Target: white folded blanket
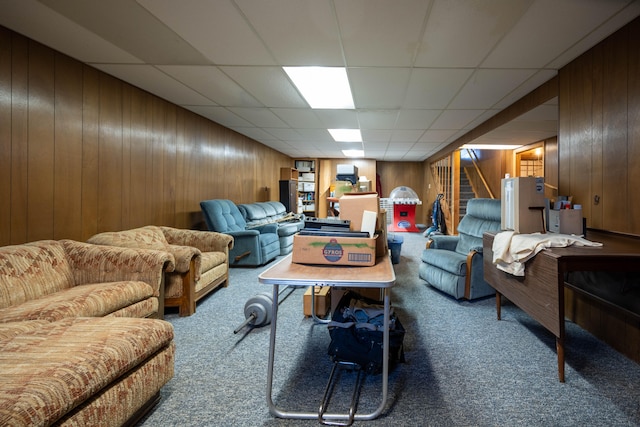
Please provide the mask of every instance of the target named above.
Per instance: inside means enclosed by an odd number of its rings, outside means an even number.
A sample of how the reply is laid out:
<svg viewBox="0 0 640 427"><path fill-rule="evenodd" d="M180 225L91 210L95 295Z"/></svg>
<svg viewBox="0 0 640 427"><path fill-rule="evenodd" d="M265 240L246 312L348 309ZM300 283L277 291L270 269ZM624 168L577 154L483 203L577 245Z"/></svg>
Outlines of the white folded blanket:
<svg viewBox="0 0 640 427"><path fill-rule="evenodd" d="M551 247L566 247L574 245L579 246L602 246L602 243L594 242L590 241L578 236L553 233L545 233L519 234L513 231L503 231L496 234L494 239L492 248L493 252L493 262L496 266L499 269L517 276L524 276L525 262L534 256L543 249Z"/></svg>

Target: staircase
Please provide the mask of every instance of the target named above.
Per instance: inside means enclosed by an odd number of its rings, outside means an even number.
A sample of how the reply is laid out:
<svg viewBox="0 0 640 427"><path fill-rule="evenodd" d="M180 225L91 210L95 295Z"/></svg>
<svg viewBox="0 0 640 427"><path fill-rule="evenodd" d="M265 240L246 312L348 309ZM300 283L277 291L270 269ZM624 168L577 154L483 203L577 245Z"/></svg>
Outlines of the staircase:
<svg viewBox="0 0 640 427"><path fill-rule="evenodd" d="M459 221L466 214L466 210L468 199L475 198L475 194L466 173L465 169L462 166L460 169L460 179L459 202Z"/></svg>

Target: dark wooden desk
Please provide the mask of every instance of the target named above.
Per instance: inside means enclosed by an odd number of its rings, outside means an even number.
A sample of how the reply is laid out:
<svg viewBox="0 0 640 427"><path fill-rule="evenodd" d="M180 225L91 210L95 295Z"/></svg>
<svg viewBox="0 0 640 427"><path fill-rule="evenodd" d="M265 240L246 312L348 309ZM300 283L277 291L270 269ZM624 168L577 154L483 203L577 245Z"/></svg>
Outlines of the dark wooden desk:
<svg viewBox="0 0 640 427"><path fill-rule="evenodd" d="M564 368L565 308L564 297L565 275L571 271L640 271L640 239L590 230L587 235L588 240L604 243L602 247L581 247L553 248L543 250L525 264L525 277L517 277L498 269L493 263L493 253L492 248L495 232L486 232L483 236L484 279L496 289L496 306L498 321L501 317L501 295L503 295L537 321L556 336L556 346L558 362L558 377L561 382L565 381Z"/></svg>

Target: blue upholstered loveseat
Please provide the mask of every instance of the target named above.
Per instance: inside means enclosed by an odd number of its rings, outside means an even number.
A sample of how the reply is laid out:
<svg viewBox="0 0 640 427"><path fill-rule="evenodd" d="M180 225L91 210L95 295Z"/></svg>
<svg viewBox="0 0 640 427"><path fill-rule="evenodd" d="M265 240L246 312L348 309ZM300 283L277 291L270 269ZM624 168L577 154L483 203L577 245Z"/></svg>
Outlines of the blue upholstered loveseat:
<svg viewBox="0 0 640 427"><path fill-rule="evenodd" d="M304 227L304 216L287 212L285 206L281 202L275 201L269 201L267 202L259 202L248 204L239 204L238 207L245 219L248 229L261 226L266 224L275 223L278 225L277 232L279 237L280 249L280 255L285 255L291 253L293 246L293 236Z"/></svg>
<svg viewBox="0 0 640 427"><path fill-rule="evenodd" d="M435 288L452 296L457 299L464 298L470 300L495 294L495 290L484 280L483 267L483 247L482 236L485 231L499 231L501 226L501 201L497 199L488 199L476 198L468 201L466 214L460 222L457 228L458 235L432 235L421 257L421 263L419 267L419 277Z"/></svg>
<svg viewBox="0 0 640 427"><path fill-rule="evenodd" d="M277 231L278 225L274 223L247 229L247 224L237 205L230 200L223 199L200 201L201 208L208 230L231 235L234 239L234 245L229 254L229 267L246 266L258 266L263 265L280 255L280 246Z"/></svg>

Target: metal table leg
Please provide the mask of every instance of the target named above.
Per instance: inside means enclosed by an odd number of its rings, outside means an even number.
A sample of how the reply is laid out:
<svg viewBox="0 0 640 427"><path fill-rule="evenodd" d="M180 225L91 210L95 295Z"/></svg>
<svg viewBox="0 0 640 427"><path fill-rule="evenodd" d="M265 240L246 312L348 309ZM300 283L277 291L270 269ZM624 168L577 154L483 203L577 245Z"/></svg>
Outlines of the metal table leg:
<svg viewBox="0 0 640 427"><path fill-rule="evenodd" d="M273 378L277 323L279 285L273 285L273 293L272 314L269 351L267 373L267 401L270 413L274 416L286 419L318 419L318 412L297 412L287 411L276 406L273 401ZM390 297L388 288L384 288L384 310L383 333L383 362L382 379L381 402L376 410L367 414L355 414L352 419L359 420L371 420L377 418L382 412L386 404L388 392L389 357L389 349ZM324 413L322 416L324 420L348 420L352 417L347 413Z"/></svg>

